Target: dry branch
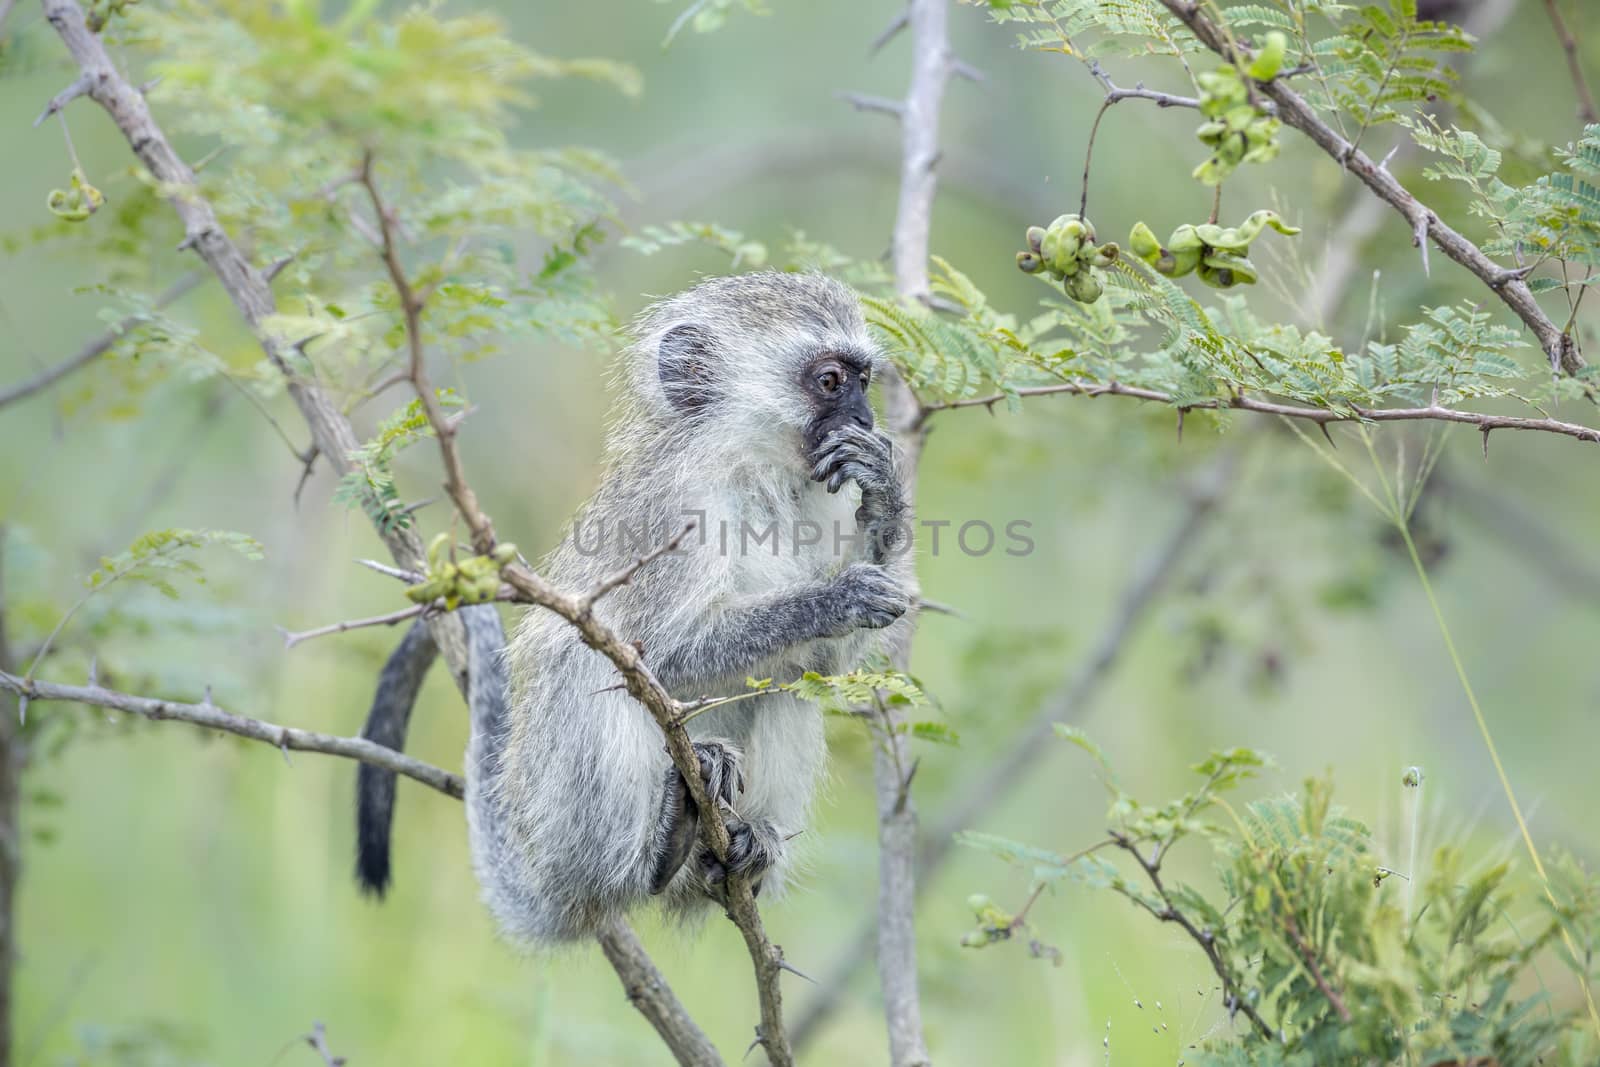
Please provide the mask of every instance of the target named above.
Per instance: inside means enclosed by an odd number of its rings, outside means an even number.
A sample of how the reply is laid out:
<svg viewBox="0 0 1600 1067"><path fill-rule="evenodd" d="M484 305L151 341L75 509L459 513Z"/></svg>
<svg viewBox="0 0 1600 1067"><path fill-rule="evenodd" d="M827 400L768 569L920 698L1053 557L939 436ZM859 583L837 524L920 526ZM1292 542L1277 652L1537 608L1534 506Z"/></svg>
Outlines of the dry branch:
<svg viewBox="0 0 1600 1067"><path fill-rule="evenodd" d="M106 708L136 715L155 721L178 721L267 743L281 750L319 752L360 761L409 777L459 800L465 793L461 777L366 739L331 735L284 726L232 713L207 700L198 704L143 697L111 690L96 684L76 686L29 680L0 670L0 687L31 701L65 701Z"/></svg>

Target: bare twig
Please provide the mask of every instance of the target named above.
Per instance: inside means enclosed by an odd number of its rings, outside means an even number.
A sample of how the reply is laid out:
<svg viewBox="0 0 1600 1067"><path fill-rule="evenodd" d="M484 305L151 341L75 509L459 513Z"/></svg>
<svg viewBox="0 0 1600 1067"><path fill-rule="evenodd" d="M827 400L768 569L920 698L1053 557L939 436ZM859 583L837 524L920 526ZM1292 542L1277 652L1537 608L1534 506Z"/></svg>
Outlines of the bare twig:
<svg viewBox="0 0 1600 1067"><path fill-rule="evenodd" d="M869 55L875 54L897 35L908 27L910 20L910 13L909 8L900 12L869 44Z"/></svg>
<svg viewBox="0 0 1600 1067"><path fill-rule="evenodd" d="M1600 443L1600 429L1550 418L1492 415L1432 405L1426 407L1381 409L1352 407L1350 413L1256 399L1239 393L1231 397L1184 405L1185 410L1239 410L1312 422L1321 425L1355 422L1441 421L1473 426L1486 435L1494 430L1507 429L1543 432L1566 436L1582 441ZM1155 390L1121 384L1071 381L1058 384L1018 389L1018 396L1029 397L1063 394L1087 396L1118 396L1170 404L1177 403L1171 395ZM924 410L924 417L940 411L972 407L991 407L1007 399L1002 393L988 396L929 404Z"/></svg>
<svg viewBox="0 0 1600 1067"><path fill-rule="evenodd" d="M283 628L278 628L284 639L285 649L291 649L300 643L317 637L343 633L362 628L381 626L392 626L398 623L421 616L435 605L429 604L418 604L381 615L351 620L346 620L304 631L293 632Z"/></svg>
<svg viewBox="0 0 1600 1067"><path fill-rule="evenodd" d="M1412 195L1399 181L1317 116L1315 110L1282 79L1256 84L1256 90L1275 102L1279 119L1307 135L1323 151L1351 173L1403 217L1412 228L1414 242L1421 246L1428 238L1442 252L1477 276L1534 334L1555 370L1574 375L1587 365L1573 339L1543 312L1519 271L1505 268L1490 259L1480 248L1440 219L1436 212ZM1229 62L1248 62L1248 56L1202 12L1201 5L1190 0L1161 0L1164 6L1190 29L1201 43Z"/></svg>
<svg viewBox="0 0 1600 1067"><path fill-rule="evenodd" d="M1560 10L1557 0L1544 0L1544 4L1553 28L1562 47L1578 101L1578 114L1584 124L1593 124L1600 121L1600 111L1597 111L1595 99L1583 71L1580 51L1576 37L1567 24Z"/></svg>
<svg viewBox="0 0 1600 1067"><path fill-rule="evenodd" d="M90 87L89 76L83 73L65 88L51 98L44 110L33 120L32 127L37 128L52 116L60 112L72 101L89 92Z"/></svg>
<svg viewBox="0 0 1600 1067"><path fill-rule="evenodd" d="M15 385L0 391L0 408L29 397L45 389L106 353L130 329L140 321L143 316L129 315L83 346L74 355ZM205 278L201 272L192 272L185 275L157 297L154 307L160 309L174 302L196 287Z"/></svg>
<svg viewBox="0 0 1600 1067"><path fill-rule="evenodd" d="M841 99L849 103L858 112L875 112L887 114L897 118L903 117L906 105L901 101L850 91L840 91L836 95Z"/></svg>
<svg viewBox="0 0 1600 1067"><path fill-rule="evenodd" d="M156 721L175 720L267 743L281 750L318 752L361 761L411 778L458 799L465 795L462 778L364 738L335 736L284 726L231 713L208 700L197 704L142 697L107 689L97 684L74 686L28 680L0 669L0 688L35 701L63 701L117 710Z"/></svg>
<svg viewBox="0 0 1600 1067"><path fill-rule="evenodd" d="M333 1053L327 1041L326 1028L322 1022L316 1021L313 1025L311 1032L303 1036L303 1040L322 1058L326 1067L343 1067L347 1062L346 1058Z"/></svg>
<svg viewBox="0 0 1600 1067"><path fill-rule="evenodd" d="M973 827L1020 783L1039 760L1055 749L1049 744L1056 723L1079 721L1162 590L1170 583L1187 551L1193 546L1227 488L1234 460L1230 459L1198 479L1188 493L1188 505L1174 529L1135 574L1090 653L1056 692L1045 698L1032 719L1017 733L1006 751L946 805L924 839L919 857L917 891L921 891L940 872L953 850L955 833ZM875 918L869 916L843 943L845 947L794 1024L793 1033L796 1049L805 1048L840 1004L852 976L870 959Z"/></svg>
<svg viewBox="0 0 1600 1067"><path fill-rule="evenodd" d="M616 589L629 584L640 571L663 556L676 552L684 540L695 528L695 523L691 521L675 535L652 551L638 557L624 568L604 578L584 596L583 603L591 608L600 599Z"/></svg>
<svg viewBox="0 0 1600 1067"><path fill-rule="evenodd" d="M427 578L423 572L393 567L374 560L366 559L357 559L357 563L379 573L399 580L408 584L417 584L422 582Z"/></svg>

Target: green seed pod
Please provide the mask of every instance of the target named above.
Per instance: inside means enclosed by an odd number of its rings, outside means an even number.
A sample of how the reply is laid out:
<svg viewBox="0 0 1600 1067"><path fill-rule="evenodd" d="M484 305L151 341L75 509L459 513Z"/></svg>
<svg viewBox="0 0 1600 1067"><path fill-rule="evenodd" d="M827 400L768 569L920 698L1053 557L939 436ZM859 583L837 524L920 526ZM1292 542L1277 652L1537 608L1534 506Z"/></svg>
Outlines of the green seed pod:
<svg viewBox="0 0 1600 1067"><path fill-rule="evenodd" d="M1019 269L1025 273L1031 274L1036 273L1043 267L1043 261L1037 253L1024 251L1016 253L1016 262Z"/></svg>
<svg viewBox="0 0 1600 1067"><path fill-rule="evenodd" d="M1148 226L1141 220L1133 225L1129 238L1129 249L1135 257L1153 265L1162 252L1161 244Z"/></svg>
<svg viewBox="0 0 1600 1067"><path fill-rule="evenodd" d="M1200 265L1204 253L1200 248L1182 252L1169 251L1157 265L1157 270L1171 278L1181 277L1193 271ZM1164 263L1167 269L1162 269Z"/></svg>
<svg viewBox="0 0 1600 1067"><path fill-rule="evenodd" d="M1042 251L1042 243L1046 232L1045 228L1037 226L1031 226L1026 230L1025 241L1031 251L1037 254Z"/></svg>
<svg viewBox="0 0 1600 1067"><path fill-rule="evenodd" d="M1276 77L1282 68L1287 48L1287 39L1283 33L1276 31L1266 33L1264 42L1256 56L1247 69L1250 76L1259 81L1268 81Z"/></svg>
<svg viewBox="0 0 1600 1067"><path fill-rule="evenodd" d="M1167 247L1175 253L1198 252L1202 249L1204 242L1199 235L1195 226L1191 224L1183 224L1175 229L1168 242Z"/></svg>
<svg viewBox="0 0 1600 1067"><path fill-rule="evenodd" d="M1064 289L1068 296L1082 303L1094 303L1103 293L1103 286L1093 270L1087 268L1065 279Z"/></svg>
<svg viewBox="0 0 1600 1067"><path fill-rule="evenodd" d="M407 587L405 593L408 599L415 603L422 604L430 603L444 594L448 588L446 583L434 580Z"/></svg>
<svg viewBox="0 0 1600 1067"><path fill-rule="evenodd" d="M450 536L446 533L439 533L430 543L427 554L430 572L436 570L444 558L446 552L450 545Z"/></svg>
<svg viewBox="0 0 1600 1067"><path fill-rule="evenodd" d="M1266 227L1288 236L1298 235L1300 228L1287 225L1275 211L1263 209L1252 213L1236 228L1238 233L1246 245L1257 237Z"/></svg>
<svg viewBox="0 0 1600 1067"><path fill-rule="evenodd" d="M1213 253L1204 257L1199 272L1201 279L1207 284L1217 288L1229 288L1241 284L1253 284L1257 279L1257 274L1253 265L1247 258L1221 253Z"/></svg>
<svg viewBox="0 0 1600 1067"><path fill-rule="evenodd" d="M498 566L503 567L509 564L517 558L518 548L514 543L506 542L498 543L491 553L491 557Z"/></svg>
<svg viewBox="0 0 1600 1067"><path fill-rule="evenodd" d="M1119 246L1113 242L1109 242L1096 248L1090 262L1092 266L1104 268L1110 266L1119 258L1120 252Z"/></svg>

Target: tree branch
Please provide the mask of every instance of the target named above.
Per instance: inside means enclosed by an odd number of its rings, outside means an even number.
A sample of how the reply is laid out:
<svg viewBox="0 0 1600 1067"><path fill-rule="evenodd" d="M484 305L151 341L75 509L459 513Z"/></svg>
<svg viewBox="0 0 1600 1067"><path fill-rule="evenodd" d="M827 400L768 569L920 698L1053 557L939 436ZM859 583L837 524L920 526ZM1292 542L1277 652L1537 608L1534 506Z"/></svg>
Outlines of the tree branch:
<svg viewBox="0 0 1600 1067"><path fill-rule="evenodd" d="M143 697L110 690L96 684L76 686L29 680L0 669L0 688L32 701L64 701L111 709L158 721L174 720L213 729L273 745L281 750L318 752L360 761L409 777L459 800L465 793L461 777L366 739L325 734L280 725L231 713L208 700L197 704Z"/></svg>
<svg viewBox="0 0 1600 1067"><path fill-rule="evenodd" d="M977 825L984 815L1008 797L1043 757L1056 749L1050 744L1056 723L1080 720L1153 604L1178 572L1179 565L1215 512L1228 487L1237 457L1230 456L1209 472L1201 475L1187 491L1188 506L1169 535L1141 566L1119 600L1110 623L1099 631L1100 637L1090 654L1040 706L1032 719L1018 732L1005 752L943 808L924 839L918 860L916 889L920 893L941 870L954 850L954 834ZM796 1049L804 1049L840 1005L852 976L870 960L875 919L869 916L844 943L847 948L833 963L792 1029Z"/></svg>
<svg viewBox="0 0 1600 1067"><path fill-rule="evenodd" d="M27 398L45 389L103 355L143 317L137 315L129 315L80 348L74 355L9 388L0 391L0 408ZM196 287L205 278L201 272L192 272L180 278L157 298L154 307L160 309L174 302Z"/></svg>
<svg viewBox="0 0 1600 1067"><path fill-rule="evenodd" d="M703 1032L685 1010L647 954L632 929L625 923L615 922L598 931L597 938L603 951L622 981L630 1003L647 1018L679 1063L688 1067L722 1067L724 1062Z"/></svg>
<svg viewBox="0 0 1600 1067"><path fill-rule="evenodd" d="M1319 118L1312 107L1281 79L1252 83L1258 91L1276 104L1279 119L1307 135L1313 142L1407 220L1413 231L1413 243L1421 247L1429 238L1439 250L1474 274L1533 332L1555 371L1575 374L1587 365L1571 336L1546 315L1518 271L1500 266L1407 190L1395 177ZM1201 11L1201 5L1193 0L1161 0L1164 6L1190 29L1201 43L1228 62L1248 64L1248 57Z"/></svg>
<svg viewBox="0 0 1600 1067"><path fill-rule="evenodd" d="M1191 919L1173 903L1161 877L1159 863L1147 859L1133 840L1114 830L1110 835L1115 845L1132 855L1163 902L1164 908L1155 908L1141 895L1128 894L1127 899L1144 908L1160 921L1174 923L1181 927L1202 950L1221 981L1228 1011L1242 1011L1267 1041L1277 1041L1277 1035L1237 987L1232 975L1216 947L1215 938L1210 932L1199 929Z"/></svg>
<svg viewBox="0 0 1600 1067"><path fill-rule="evenodd" d="M1556 0L1544 0L1544 4L1553 28L1563 50L1578 101L1578 113L1581 120L1586 125L1600 122L1600 114L1582 68L1581 55L1577 40L1562 15Z"/></svg>
<svg viewBox="0 0 1600 1067"><path fill-rule="evenodd" d="M898 707L884 706L881 712L885 727L874 751L874 774L880 845L877 956L892 1067L920 1067L931 1062L923 1034L918 976L915 926L917 810L910 792L911 761ZM939 149L939 125L943 94L954 65L947 29L948 0L909 0L904 20L911 37L912 70L906 96L899 112L902 140L899 198L890 247L896 289L901 299L927 303L931 296L927 269ZM901 376L892 370L880 377L886 427L896 439L904 496L908 506L914 506L918 469L925 436L919 400ZM909 666L912 623L906 623L890 639L890 661L902 671ZM913 595L918 594L914 573L910 577Z"/></svg>
<svg viewBox="0 0 1600 1067"><path fill-rule="evenodd" d="M1473 426L1486 436L1494 430L1507 429L1543 432L1566 436L1582 441L1600 443L1600 429L1550 418L1492 415L1433 405L1415 408L1373 409L1353 407L1350 413L1256 399L1242 394L1184 406L1183 410L1238 410L1307 421L1322 425L1352 422L1442 421ZM1070 381L1057 384L1017 389L1017 396L1032 397L1065 394L1092 397L1106 395L1139 399L1173 405L1177 401L1170 395L1156 390L1124 385L1117 382L1101 383ZM974 407L991 407L1007 399L1003 393L930 404L924 409L924 417L940 411Z"/></svg>

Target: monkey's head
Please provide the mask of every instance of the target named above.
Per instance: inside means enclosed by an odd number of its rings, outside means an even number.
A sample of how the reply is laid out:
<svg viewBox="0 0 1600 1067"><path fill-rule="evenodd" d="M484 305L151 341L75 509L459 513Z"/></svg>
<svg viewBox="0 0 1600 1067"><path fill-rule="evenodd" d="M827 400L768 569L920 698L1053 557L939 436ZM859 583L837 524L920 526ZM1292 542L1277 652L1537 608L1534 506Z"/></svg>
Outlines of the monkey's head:
<svg viewBox="0 0 1600 1067"><path fill-rule="evenodd" d="M647 309L636 323L631 365L632 384L643 405L642 419L685 442L767 462L793 462L809 468L819 445L830 432L853 424L871 429L875 420L866 392L882 357L867 331L857 296L846 286L822 275L768 271L706 280ZM753 446L762 454L748 456Z"/></svg>

